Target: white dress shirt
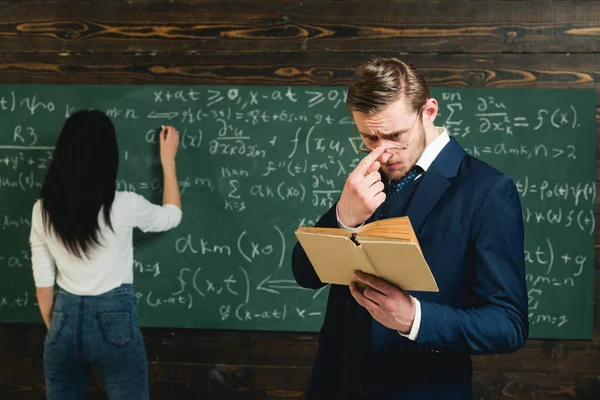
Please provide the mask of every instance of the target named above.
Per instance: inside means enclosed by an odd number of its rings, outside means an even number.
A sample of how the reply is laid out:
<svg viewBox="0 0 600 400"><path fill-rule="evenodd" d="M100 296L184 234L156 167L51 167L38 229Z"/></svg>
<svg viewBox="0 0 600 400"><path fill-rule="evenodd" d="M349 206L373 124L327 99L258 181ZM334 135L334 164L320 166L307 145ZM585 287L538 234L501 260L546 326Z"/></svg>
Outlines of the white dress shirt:
<svg viewBox="0 0 600 400"><path fill-rule="evenodd" d="M440 134L435 140L426 147L416 163L420 167L426 172L438 155L450 140L449 134L445 128L438 127L437 129ZM421 321L421 311L420 302L415 298L411 296L412 301L415 303L415 315L411 331L407 334L400 332L399 333L413 341L417 339ZM341 222L337 213L337 207L336 209L336 213L338 224L340 227L354 232L364 224L364 223L354 229L346 226ZM423 175L421 174L414 179L418 179Z"/></svg>
<svg viewBox="0 0 600 400"><path fill-rule="evenodd" d="M170 204L162 206L153 204L140 195L130 192L117 192L112 206L110 219L114 232L106 225L102 209L99 214L100 238L102 244L91 251L89 258L78 258L68 251L53 233L48 234L44 226L42 216L41 201L37 201L33 207L30 240L33 274L36 287L50 287L56 283L67 292L78 295L98 295L111 290L125 283L133 283L133 229L138 228L145 232L154 232L165 231L175 227L181 222L182 212L177 206Z"/></svg>

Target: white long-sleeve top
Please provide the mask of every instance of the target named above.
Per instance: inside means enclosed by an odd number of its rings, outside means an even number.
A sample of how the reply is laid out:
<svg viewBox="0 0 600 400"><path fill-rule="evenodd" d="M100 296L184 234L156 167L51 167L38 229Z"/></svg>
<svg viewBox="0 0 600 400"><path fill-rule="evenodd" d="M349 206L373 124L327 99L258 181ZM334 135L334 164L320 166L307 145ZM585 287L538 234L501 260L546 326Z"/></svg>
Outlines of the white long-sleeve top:
<svg viewBox="0 0 600 400"><path fill-rule="evenodd" d="M130 192L117 192L111 210L111 221L114 232L105 224L102 209L99 214L100 238L102 245L93 249L89 257L81 259L71 254L53 233L48 233L43 224L41 201L36 202L33 208L30 239L33 274L36 287L50 287L56 283L67 292L78 295L96 295L104 293L126 283L133 283L133 229L138 228L145 232L157 232L172 229L180 223L183 213L177 206L170 204L161 206L153 204L140 195Z"/></svg>

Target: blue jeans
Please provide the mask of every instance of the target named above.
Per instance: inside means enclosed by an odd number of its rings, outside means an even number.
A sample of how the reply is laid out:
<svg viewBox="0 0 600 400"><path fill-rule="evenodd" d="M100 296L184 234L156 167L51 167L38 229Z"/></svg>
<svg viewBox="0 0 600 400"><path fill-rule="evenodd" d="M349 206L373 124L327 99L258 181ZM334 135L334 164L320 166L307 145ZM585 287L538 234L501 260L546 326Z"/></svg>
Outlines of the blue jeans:
<svg viewBox="0 0 600 400"><path fill-rule="evenodd" d="M143 339L138 324L138 317L134 292L131 284L125 284L104 294L95 296L82 296L74 295L60 289L56 295L51 325L44 343L44 368L48 400L77 400L85 398L87 376L92 366L98 369L110 400L144 400L149 398L148 379L148 367Z"/></svg>

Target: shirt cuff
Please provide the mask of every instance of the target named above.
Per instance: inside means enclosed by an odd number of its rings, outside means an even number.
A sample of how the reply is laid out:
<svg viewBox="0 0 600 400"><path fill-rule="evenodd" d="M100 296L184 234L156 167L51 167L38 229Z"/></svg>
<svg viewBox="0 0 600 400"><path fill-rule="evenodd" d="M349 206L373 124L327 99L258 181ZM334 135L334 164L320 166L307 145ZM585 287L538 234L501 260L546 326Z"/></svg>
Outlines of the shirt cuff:
<svg viewBox="0 0 600 400"><path fill-rule="evenodd" d="M353 233L355 232L364 225L364 222L358 226L354 228L348 227L345 225L340 221L338 212L337 205L336 206L336 214L337 222L339 227L347 230Z"/></svg>
<svg viewBox="0 0 600 400"><path fill-rule="evenodd" d="M411 298L415 303L416 310L415 311L415 315L411 330L407 335L399 331L397 332L401 335L413 341L416 341L418 336L421 320L421 308L419 300L411 296Z"/></svg>

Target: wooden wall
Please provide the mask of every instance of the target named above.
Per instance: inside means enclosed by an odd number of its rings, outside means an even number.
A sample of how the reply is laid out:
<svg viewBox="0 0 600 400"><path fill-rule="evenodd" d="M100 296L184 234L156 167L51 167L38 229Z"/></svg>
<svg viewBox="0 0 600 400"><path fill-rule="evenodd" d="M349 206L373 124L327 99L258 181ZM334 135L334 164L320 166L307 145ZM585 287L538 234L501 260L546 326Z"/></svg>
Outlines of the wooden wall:
<svg viewBox="0 0 600 400"><path fill-rule="evenodd" d="M237 84L346 84L357 64L375 55L401 56L421 69L432 86L515 87L561 88L574 87L600 87L600 1L371 1L265 0L239 1L169 0L94 1L54 0L0 0L0 83L140 83ZM145 329L153 399L302 399L317 348L317 336L291 333L225 332L173 329ZM474 384L477 399L600 399L600 320L596 301L595 338L590 342L530 340L523 349L513 355L476 357ZM44 399L44 388L41 361L44 330L39 326L2 324L0 328L0 399ZM94 374L89 384L90 399L104 399L98 377Z"/></svg>

